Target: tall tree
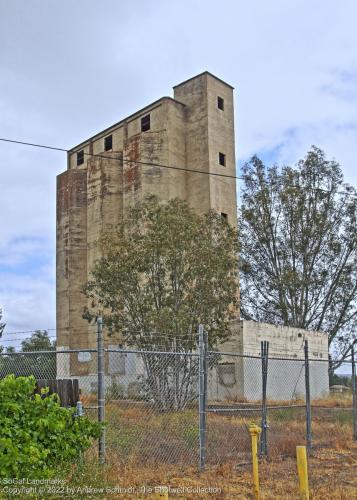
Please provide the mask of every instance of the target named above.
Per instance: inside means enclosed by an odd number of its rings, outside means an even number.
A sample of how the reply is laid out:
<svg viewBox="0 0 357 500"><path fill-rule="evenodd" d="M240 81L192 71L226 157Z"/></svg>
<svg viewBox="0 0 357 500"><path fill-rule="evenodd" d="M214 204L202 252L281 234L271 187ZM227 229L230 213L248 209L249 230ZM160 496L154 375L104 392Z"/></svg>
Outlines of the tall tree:
<svg viewBox="0 0 357 500"><path fill-rule="evenodd" d="M2 310L0 307L0 339L2 336L3 332L6 325L5 324L1 322L3 313L2 314Z"/></svg>
<svg viewBox="0 0 357 500"><path fill-rule="evenodd" d="M0 359L0 375L14 374L17 376L26 376L33 375L38 379L56 379L56 352L42 352L45 351L55 351L56 347L56 343L49 338L47 331L36 330L31 337L21 342L22 347L21 351L24 353L32 353L36 352L36 354L11 355L15 352L15 347L7 347L5 352L7 356L3 355Z"/></svg>
<svg viewBox="0 0 357 500"><path fill-rule="evenodd" d="M245 183L243 187L241 214L241 311L244 318L326 332L334 354L342 358L348 356L350 344L357 332L357 257L356 246L357 240L356 221L357 193L355 189L343 183L342 170L337 162L327 160L324 152L316 147L312 147L305 157L294 167L266 167L260 159L255 156L243 168Z"/></svg>
<svg viewBox="0 0 357 500"><path fill-rule="evenodd" d="M23 352L38 351L52 351L56 349L56 342L51 340L49 336L47 331L43 330L36 330L30 338L26 339L21 343Z"/></svg>
<svg viewBox="0 0 357 500"><path fill-rule="evenodd" d="M229 321L237 295L237 233L218 214L211 212L202 216L197 215L183 202L176 199L160 205L155 197L133 208L117 232L105 235L100 242L104 256L96 264L92 274L92 279L85 288L85 292L92 302L92 307L84 313L90 321L99 309L103 309L105 324L109 332L121 332L125 344L145 349L177 350L188 354L197 347L197 328L199 323L204 324L209 334L210 345L215 345L229 336ZM150 355L143 358L148 375L147 379L151 396L160 402L163 409L182 407L189 399L189 386L192 382L192 374L198 371L191 356L184 356L175 363L172 357L162 362L161 358Z"/></svg>

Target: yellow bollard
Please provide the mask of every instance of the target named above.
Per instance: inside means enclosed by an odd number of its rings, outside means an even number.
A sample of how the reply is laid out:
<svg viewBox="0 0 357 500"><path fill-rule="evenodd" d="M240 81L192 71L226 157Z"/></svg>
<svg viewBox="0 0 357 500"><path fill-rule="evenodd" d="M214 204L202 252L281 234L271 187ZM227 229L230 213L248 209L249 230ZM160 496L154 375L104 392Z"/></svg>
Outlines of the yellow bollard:
<svg viewBox="0 0 357 500"><path fill-rule="evenodd" d="M254 499L259 500L260 496L259 485L258 459L258 437L261 432L261 428L254 423L250 425L249 430L251 436L252 446L252 453L253 475L253 483Z"/></svg>
<svg viewBox="0 0 357 500"><path fill-rule="evenodd" d="M306 447L304 446L296 446L297 462L297 466L299 479L300 497L303 500L309 500L308 472L307 464L307 460Z"/></svg>

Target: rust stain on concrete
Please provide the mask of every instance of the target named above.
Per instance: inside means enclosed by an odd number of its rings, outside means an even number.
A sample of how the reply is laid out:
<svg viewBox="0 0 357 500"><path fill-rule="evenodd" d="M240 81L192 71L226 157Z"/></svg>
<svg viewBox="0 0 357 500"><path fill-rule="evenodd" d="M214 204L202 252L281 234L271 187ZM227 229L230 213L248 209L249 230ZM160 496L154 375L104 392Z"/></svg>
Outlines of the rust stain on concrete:
<svg viewBox="0 0 357 500"><path fill-rule="evenodd" d="M126 161L123 166L124 178L124 186L125 192L136 191L140 188L141 182L140 173L141 175L141 169L139 164L136 162L140 160L140 136L131 137L127 142L125 150L125 157Z"/></svg>

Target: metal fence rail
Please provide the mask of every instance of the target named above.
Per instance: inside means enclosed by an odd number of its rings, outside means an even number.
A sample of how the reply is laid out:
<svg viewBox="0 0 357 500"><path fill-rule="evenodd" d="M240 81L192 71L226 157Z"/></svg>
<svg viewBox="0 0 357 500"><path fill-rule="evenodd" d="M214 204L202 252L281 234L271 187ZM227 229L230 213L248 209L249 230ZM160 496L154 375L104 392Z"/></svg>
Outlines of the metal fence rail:
<svg viewBox="0 0 357 500"><path fill-rule="evenodd" d="M321 447L348 446L353 439L357 439L357 408L355 362L344 362L343 371L352 375L349 387L339 389L344 392L332 392L329 381L329 361L309 357L307 344L298 358L270 357L268 342L261 345L261 357L207 350L207 335L201 327L197 351L163 351L154 345L152 350L130 349L104 346L99 321L97 349L89 349L25 352L0 352L0 379L11 373L20 376L34 375L38 380L78 379L81 401L88 416L107 422L99 443L99 462L154 465L163 464L198 465L201 471L207 465L230 463L238 464L250 461L250 442L248 427L252 421L263 427L260 444L260 455L273 457L294 454L296 445L306 443L310 451Z"/></svg>

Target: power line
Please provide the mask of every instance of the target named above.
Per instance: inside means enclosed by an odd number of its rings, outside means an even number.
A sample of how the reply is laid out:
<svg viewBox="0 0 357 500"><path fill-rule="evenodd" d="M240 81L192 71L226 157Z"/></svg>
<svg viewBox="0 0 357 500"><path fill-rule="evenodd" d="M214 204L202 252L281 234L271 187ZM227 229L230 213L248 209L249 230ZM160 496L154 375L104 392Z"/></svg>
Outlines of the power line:
<svg viewBox="0 0 357 500"><path fill-rule="evenodd" d="M37 329L24 331L16 331L10 332L4 331L3 334L4 335L24 334L34 333L38 332L51 331L56 331L56 328L45 328L41 329Z"/></svg>
<svg viewBox="0 0 357 500"><path fill-rule="evenodd" d="M2 338L1 341L6 343L8 342L12 342L25 341L30 339L18 338L14 338L6 339ZM56 336L52 336L54 335L46 337L49 339L56 339Z"/></svg>
<svg viewBox="0 0 357 500"><path fill-rule="evenodd" d="M61 148L52 146L35 144L36 143L32 143L21 141L4 138L0 138L0 141L12 143L29 146L34 147L42 148L46 149L55 150L68 153L68 150Z"/></svg>
<svg viewBox="0 0 357 500"><path fill-rule="evenodd" d="M116 157L100 154L88 153L83 151L83 155L92 157L118 161L125 163L134 163L146 166L176 170L213 176L247 181L248 180L255 181L249 176L239 176L214 172L210 172L184 167L155 163L138 160L127 159L121 156ZM63 152L70 153L71 150L63 148L52 146L15 140L4 138L0 138L0 141L33 147L41 148ZM350 196L356 198L356 194L346 191L337 191L335 194ZM316 187L311 190L329 193L331 192L326 189ZM300 186L291 184L291 187L299 188Z"/></svg>
<svg viewBox="0 0 357 500"><path fill-rule="evenodd" d="M99 158L102 158L112 160L121 161L124 163L135 163L147 166L177 170L216 176L242 180L245 178L233 175L210 172L183 167L174 166L137 160L127 159L121 156L115 157L101 154L87 153L83 151L83 155ZM0 141L23 145L33 147L49 149L68 153L71 151L63 148L45 145L38 144L4 138L0 138Z"/></svg>
<svg viewBox="0 0 357 500"><path fill-rule="evenodd" d="M38 328L36 329L24 331L17 331L7 332L6 329L3 333L3 335L7 335L24 334L34 333L38 332L42 332L47 331L45 332L54 331L67 331L67 329L65 328ZM88 327L96 328L96 325L94 324L88 324Z"/></svg>

